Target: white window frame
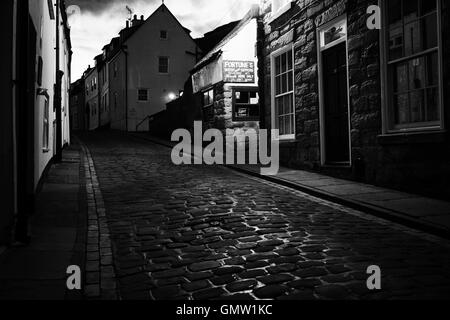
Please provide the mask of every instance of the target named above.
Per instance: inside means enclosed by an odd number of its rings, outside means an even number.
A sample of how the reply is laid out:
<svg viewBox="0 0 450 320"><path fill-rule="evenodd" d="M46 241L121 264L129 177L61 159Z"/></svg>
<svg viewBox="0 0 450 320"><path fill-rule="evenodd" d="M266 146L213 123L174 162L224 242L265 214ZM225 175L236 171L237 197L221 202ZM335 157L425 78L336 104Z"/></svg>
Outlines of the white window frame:
<svg viewBox="0 0 450 320"><path fill-rule="evenodd" d="M435 0L437 3L437 27L440 32L438 34L438 45L439 93L439 100L440 104L439 108L440 118L440 125L436 126L420 126L420 122L416 128L412 122L411 127L405 128L397 128L391 125L391 107L389 102L390 100L388 87L389 83L388 78L389 74L388 69L388 55L386 43L387 43L387 11L386 0L379 0L379 4L382 14L382 25L386 27L381 30L380 35L381 79L382 83L381 88L382 100L381 104L382 110L382 129L383 135L407 134L409 133L413 134L422 132L426 133L427 132L445 131L445 123L444 119L445 115L444 108L444 102L443 63L442 16L442 6L440 0Z"/></svg>
<svg viewBox="0 0 450 320"><path fill-rule="evenodd" d="M319 91L319 109L320 141L320 149L321 165L323 166L327 165L326 144L325 112L324 99L325 92L324 91L324 80L322 74L323 69L322 58L322 52L344 42L346 43L346 53L347 75L347 93L349 140L349 162L339 163L339 165L344 165L350 167L353 162L352 151L352 139L351 130L352 126L351 119L351 100L349 88L350 88L349 58L348 45L348 22L347 15L345 14L336 18L317 29L317 40L318 67ZM334 26L342 23L344 21L346 34L345 36L328 44L322 44L321 37L322 32Z"/></svg>
<svg viewBox="0 0 450 320"><path fill-rule="evenodd" d="M272 129L278 129L276 116L276 96L275 63L275 59L279 56L292 50L292 66L293 70L292 74L293 88L292 92L282 94L284 95L292 94L293 99L293 109L294 119L293 134L285 135L281 135L277 134L273 139L283 141L292 141L296 140L296 134L297 130L296 125L296 111L295 104L296 106L295 87L295 64L294 45L291 43L282 48L272 52L270 56L271 64L270 63L271 69L271 117Z"/></svg>

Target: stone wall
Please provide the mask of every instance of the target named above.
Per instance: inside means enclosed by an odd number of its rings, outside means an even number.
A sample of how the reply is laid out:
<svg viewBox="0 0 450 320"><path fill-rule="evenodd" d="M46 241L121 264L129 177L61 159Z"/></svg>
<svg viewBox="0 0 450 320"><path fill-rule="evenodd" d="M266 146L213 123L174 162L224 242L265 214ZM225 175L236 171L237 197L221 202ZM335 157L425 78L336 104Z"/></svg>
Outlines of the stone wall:
<svg viewBox="0 0 450 320"><path fill-rule="evenodd" d="M295 87L296 141L281 144L281 161L283 165L299 168L320 171L331 175L358 180L378 185L444 197L450 193L448 185L450 174L450 153L448 134L442 133L395 137L383 137L382 132L382 121L380 35L378 30L369 30L366 25L367 17L366 11L368 6L379 3L373 0L324 1L310 0L297 0L290 10L274 21L270 22L271 8L271 0L262 0L262 18L264 22L264 47L262 51L264 59L264 76L261 84L265 97L265 127L271 128L271 85L270 54L279 48L283 47L289 39L293 39L295 62ZM329 21L343 13L347 13L348 31L348 50L352 153L352 168L333 168L321 166L320 155L319 79L318 70L317 33L316 24ZM445 59L450 51L449 33L443 32L444 79L445 105L447 105L450 80L447 70L450 70L450 59ZM449 4L443 0L443 30L449 30ZM446 118L448 124L449 116L447 111Z"/></svg>

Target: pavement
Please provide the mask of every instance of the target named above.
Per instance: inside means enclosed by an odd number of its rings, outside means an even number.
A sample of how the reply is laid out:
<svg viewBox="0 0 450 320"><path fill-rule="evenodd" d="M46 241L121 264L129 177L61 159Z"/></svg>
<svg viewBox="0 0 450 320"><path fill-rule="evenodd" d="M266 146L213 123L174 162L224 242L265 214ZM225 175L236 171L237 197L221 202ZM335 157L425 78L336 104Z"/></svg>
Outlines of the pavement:
<svg viewBox="0 0 450 320"><path fill-rule="evenodd" d="M174 166L170 156L171 150L166 146L117 132L80 133L80 141L65 152L63 163L52 166L37 201L38 212L32 219L32 244L28 247L7 249L0 257L0 299L183 300L258 300L262 299L305 300L450 299L450 241L303 192L295 188L220 166ZM83 291L71 292L65 290L67 265L79 265L83 270ZM382 273L382 289L369 291L367 268L374 265L379 266Z"/></svg>
<svg viewBox="0 0 450 320"><path fill-rule="evenodd" d="M51 166L43 182L42 189L37 196L36 203L36 213L31 219L30 224L32 241L29 246L6 248L0 256L0 299L15 300L74 300L81 299L82 295L78 292L68 292L66 284L66 272L68 267L72 265L82 265L84 260L84 246L85 238L83 234L86 215L82 190L84 186L83 178L80 174L80 166L81 162L79 145L75 144L63 152L63 162Z"/></svg>
<svg viewBox="0 0 450 320"><path fill-rule="evenodd" d="M247 174L302 191L315 196L359 210L363 211L388 220L400 223L410 227L450 239L450 202L371 185L332 177L312 172L301 170L295 170L281 166L279 172L276 176L261 176L260 171L260 166L252 165L234 165L229 167ZM169 147L173 147L176 144L147 134L134 134L133 136Z"/></svg>

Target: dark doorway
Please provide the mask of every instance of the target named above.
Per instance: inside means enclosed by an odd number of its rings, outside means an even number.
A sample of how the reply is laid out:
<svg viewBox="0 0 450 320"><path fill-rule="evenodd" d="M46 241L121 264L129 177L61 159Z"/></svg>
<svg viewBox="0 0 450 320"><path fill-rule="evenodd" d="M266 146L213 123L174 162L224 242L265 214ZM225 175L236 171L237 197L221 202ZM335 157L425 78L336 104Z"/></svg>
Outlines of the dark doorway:
<svg viewBox="0 0 450 320"><path fill-rule="evenodd" d="M324 115L325 147L325 158L327 164L348 164L350 160L349 125L347 82L347 63L346 41L322 52L323 79Z"/></svg>

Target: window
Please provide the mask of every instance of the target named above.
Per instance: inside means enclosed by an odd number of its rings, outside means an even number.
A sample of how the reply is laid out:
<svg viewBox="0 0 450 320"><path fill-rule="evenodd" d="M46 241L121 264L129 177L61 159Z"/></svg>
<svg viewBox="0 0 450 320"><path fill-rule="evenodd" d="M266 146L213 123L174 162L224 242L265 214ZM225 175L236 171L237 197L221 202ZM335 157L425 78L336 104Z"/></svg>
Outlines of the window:
<svg viewBox="0 0 450 320"><path fill-rule="evenodd" d="M48 152L49 148L49 100L47 99L45 99L44 107L43 120L43 141L42 143L43 147L42 147L44 152Z"/></svg>
<svg viewBox="0 0 450 320"><path fill-rule="evenodd" d="M386 18L388 27L386 33L387 89L387 112L388 130L401 130L441 127L441 100L440 51L439 26L438 1L434 0L392 0L385 2Z"/></svg>
<svg viewBox="0 0 450 320"><path fill-rule="evenodd" d="M147 102L148 100L148 89L139 89L138 92L138 101L143 102Z"/></svg>
<svg viewBox="0 0 450 320"><path fill-rule="evenodd" d="M320 31L320 46L322 50L324 50L334 45L339 41L343 41L346 39L347 33L347 24L345 19L344 19L333 25L327 28Z"/></svg>
<svg viewBox="0 0 450 320"><path fill-rule="evenodd" d="M117 62L114 62L114 78L116 78L118 73L118 66Z"/></svg>
<svg viewBox="0 0 450 320"><path fill-rule="evenodd" d="M244 88L233 88L233 121L260 121L260 112L259 97L258 88L242 87Z"/></svg>
<svg viewBox="0 0 450 320"><path fill-rule="evenodd" d="M291 7L292 0L272 0L272 17L275 18L281 15L285 12L289 10Z"/></svg>
<svg viewBox="0 0 450 320"><path fill-rule="evenodd" d="M203 108L204 120L206 120L206 121L210 119L214 116L214 89L212 88L202 93L204 94L203 95Z"/></svg>
<svg viewBox="0 0 450 320"><path fill-rule="evenodd" d="M38 59L38 65L37 78L37 82L38 86L40 86L42 85L43 69L43 60L41 56L39 56Z"/></svg>
<svg viewBox="0 0 450 320"><path fill-rule="evenodd" d="M53 20L55 19L55 15L54 8L53 0L47 0L48 7L50 19Z"/></svg>
<svg viewBox="0 0 450 320"><path fill-rule="evenodd" d="M170 73L169 72L169 58L167 57L159 57L159 73L164 74Z"/></svg>
<svg viewBox="0 0 450 320"><path fill-rule="evenodd" d="M207 107L213 104L214 102L214 89L210 89L210 90L204 92L203 95L203 107Z"/></svg>
<svg viewBox="0 0 450 320"><path fill-rule="evenodd" d="M161 30L160 33L160 39L163 40L167 40L168 38L168 32L165 30Z"/></svg>
<svg viewBox="0 0 450 320"><path fill-rule="evenodd" d="M271 67L272 69L272 94L273 98L272 109L272 120L273 128L279 130L279 135L281 139L295 139L295 127L294 90L293 51L292 46L288 46L279 53L272 55Z"/></svg>

